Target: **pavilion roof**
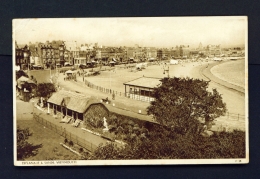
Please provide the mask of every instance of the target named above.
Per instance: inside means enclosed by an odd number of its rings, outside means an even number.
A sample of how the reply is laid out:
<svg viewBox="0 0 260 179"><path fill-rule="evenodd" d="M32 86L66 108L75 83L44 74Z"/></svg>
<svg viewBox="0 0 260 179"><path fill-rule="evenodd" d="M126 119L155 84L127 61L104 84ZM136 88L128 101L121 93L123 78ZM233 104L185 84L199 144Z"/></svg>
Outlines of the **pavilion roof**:
<svg viewBox="0 0 260 179"><path fill-rule="evenodd" d="M148 121L152 123L158 123L154 121L152 117L152 116L147 115L145 114L141 114L131 111L116 107L114 107L110 105L105 105L105 106L110 112L124 116L130 117L133 118L144 121Z"/></svg>
<svg viewBox="0 0 260 179"><path fill-rule="evenodd" d="M113 105L106 105L100 102L95 98L90 96L85 96L85 95L73 92L66 91L64 90L60 90L52 95L48 100L49 103L55 104L61 106L66 106L68 110L69 109L76 112L83 113L93 104L100 104L104 106L108 111L125 116L127 116L141 120L148 121L153 123L157 123L153 121L152 117L147 115L135 113L135 112L127 110L112 106Z"/></svg>
<svg viewBox="0 0 260 179"><path fill-rule="evenodd" d="M160 86L162 82L161 81L160 82L161 78L145 77L142 77L135 79L131 81L124 83L124 85L134 86L138 87L153 88Z"/></svg>
<svg viewBox="0 0 260 179"><path fill-rule="evenodd" d="M73 92L66 91L64 90L60 90L52 95L48 100L48 102L58 105L64 105L69 109L80 113L84 113L90 105L95 103L99 103L98 100L92 97L77 93Z"/></svg>

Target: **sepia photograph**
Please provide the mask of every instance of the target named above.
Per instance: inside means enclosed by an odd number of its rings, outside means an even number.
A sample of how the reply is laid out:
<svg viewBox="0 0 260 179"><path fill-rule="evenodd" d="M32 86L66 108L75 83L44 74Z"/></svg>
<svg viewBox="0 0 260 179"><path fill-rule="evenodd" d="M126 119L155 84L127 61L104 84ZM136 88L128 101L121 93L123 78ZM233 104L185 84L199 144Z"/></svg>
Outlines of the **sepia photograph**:
<svg viewBox="0 0 260 179"><path fill-rule="evenodd" d="M14 166L33 166L126 165L217 164L248 164L249 160L248 71L248 18L244 16L209 16L201 17L192 16L188 17L150 17L84 18L49 18L13 19L13 116Z"/></svg>

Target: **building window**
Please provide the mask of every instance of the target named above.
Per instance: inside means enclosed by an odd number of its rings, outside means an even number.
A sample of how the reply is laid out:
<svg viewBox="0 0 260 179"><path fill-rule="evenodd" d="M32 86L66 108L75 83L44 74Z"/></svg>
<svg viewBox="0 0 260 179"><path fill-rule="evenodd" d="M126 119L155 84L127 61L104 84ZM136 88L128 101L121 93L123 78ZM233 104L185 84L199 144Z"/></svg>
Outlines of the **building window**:
<svg viewBox="0 0 260 179"><path fill-rule="evenodd" d="M134 94L139 94L139 89L137 88L134 89Z"/></svg>
<svg viewBox="0 0 260 179"><path fill-rule="evenodd" d="M145 96L145 90L140 90L140 94L143 96Z"/></svg>
<svg viewBox="0 0 260 179"><path fill-rule="evenodd" d="M140 91L142 96L148 96L149 98L150 94L150 91L144 90L142 90Z"/></svg>

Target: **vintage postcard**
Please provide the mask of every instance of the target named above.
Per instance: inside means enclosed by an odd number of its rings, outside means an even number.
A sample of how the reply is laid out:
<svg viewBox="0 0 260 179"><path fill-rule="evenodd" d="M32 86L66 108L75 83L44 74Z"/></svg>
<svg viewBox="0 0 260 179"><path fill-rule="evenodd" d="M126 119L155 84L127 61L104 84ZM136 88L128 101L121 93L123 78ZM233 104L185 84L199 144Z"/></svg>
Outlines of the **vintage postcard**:
<svg viewBox="0 0 260 179"><path fill-rule="evenodd" d="M248 18L243 16L212 17L177 17L89 18L13 19L13 53L14 159L14 166L26 166L129 165L174 164L243 164L249 162L248 70Z"/></svg>

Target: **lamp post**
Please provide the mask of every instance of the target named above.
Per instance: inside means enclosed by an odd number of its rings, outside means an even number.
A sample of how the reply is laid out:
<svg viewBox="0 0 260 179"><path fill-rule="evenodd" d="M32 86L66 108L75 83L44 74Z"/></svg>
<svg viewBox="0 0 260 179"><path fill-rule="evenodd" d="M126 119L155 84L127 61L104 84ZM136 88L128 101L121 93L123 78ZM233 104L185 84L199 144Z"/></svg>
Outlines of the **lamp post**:
<svg viewBox="0 0 260 179"><path fill-rule="evenodd" d="M166 71L168 74L168 78L170 78L169 73L169 67L168 65L166 70L166 67L164 65L163 69L164 67L164 72L163 73L164 75Z"/></svg>
<svg viewBox="0 0 260 179"><path fill-rule="evenodd" d="M29 72L29 51L26 49L25 48L23 53L24 57L24 60L27 64L28 77L29 75L30 77Z"/></svg>
<svg viewBox="0 0 260 179"><path fill-rule="evenodd" d="M50 67L50 80L51 78L51 65Z"/></svg>
<svg viewBox="0 0 260 179"><path fill-rule="evenodd" d="M50 112L50 106L48 102L47 107L48 107L47 109L47 113L49 116Z"/></svg>
<svg viewBox="0 0 260 179"><path fill-rule="evenodd" d="M32 100L33 113L34 116L34 100Z"/></svg>
<svg viewBox="0 0 260 179"><path fill-rule="evenodd" d="M110 71L109 69L110 73L110 90L111 88L111 64L110 67Z"/></svg>

